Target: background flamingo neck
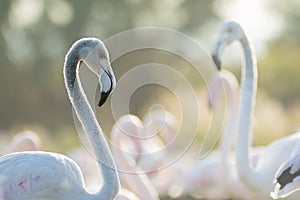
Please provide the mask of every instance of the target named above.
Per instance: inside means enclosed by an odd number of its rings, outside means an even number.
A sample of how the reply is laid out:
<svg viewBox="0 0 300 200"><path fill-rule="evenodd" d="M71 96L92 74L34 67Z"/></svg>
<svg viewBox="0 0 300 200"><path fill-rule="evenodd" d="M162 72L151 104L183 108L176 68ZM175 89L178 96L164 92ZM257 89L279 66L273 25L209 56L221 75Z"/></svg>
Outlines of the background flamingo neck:
<svg viewBox="0 0 300 200"><path fill-rule="evenodd" d="M231 83L230 80L225 80L224 83L225 92L226 96L226 102L228 101L227 105L229 105L228 113L226 115L226 122L222 136L219 150L221 155L221 163L226 164L228 163L229 155L232 148L234 136L235 136L237 132L237 128L236 124L237 122L238 108L238 85L234 83ZM226 169L222 167L224 173L228 172L224 170L226 170Z"/></svg>
<svg viewBox="0 0 300 200"><path fill-rule="evenodd" d="M125 153L128 153L122 149L121 142L121 136L125 134L121 133L123 132L112 130L111 135L112 143L116 145L117 146L112 149L113 154L116 159L119 168L123 169L125 171L121 171L122 175L124 181L131 191L135 193L140 199L149 200L158 200L159 198L157 193L154 187L148 178L148 177L143 171L136 163L134 159L130 155L126 156Z"/></svg>
<svg viewBox="0 0 300 200"><path fill-rule="evenodd" d="M119 180L114 161L107 143L105 139L104 135L97 121L94 113L90 105L87 100L87 98L82 89L78 74L79 61L72 61L66 62L64 72L66 83L66 85L70 100L78 118L83 128L85 134L89 141L95 155L95 159L97 159L98 165L101 171L100 171L103 178L103 185L100 191L96 195L91 195L89 199L113 199L119 191L120 185Z"/></svg>
<svg viewBox="0 0 300 200"><path fill-rule="evenodd" d="M254 173L249 161L249 154L250 148L252 144L252 126L253 110L255 102L256 91L257 85L257 71L256 60L253 49L252 49L246 36L240 40L244 53L245 63L243 67L242 73L241 88L241 93L239 118L238 135L236 147L236 153L237 165L238 173L242 181L246 182L248 185L255 181Z"/></svg>

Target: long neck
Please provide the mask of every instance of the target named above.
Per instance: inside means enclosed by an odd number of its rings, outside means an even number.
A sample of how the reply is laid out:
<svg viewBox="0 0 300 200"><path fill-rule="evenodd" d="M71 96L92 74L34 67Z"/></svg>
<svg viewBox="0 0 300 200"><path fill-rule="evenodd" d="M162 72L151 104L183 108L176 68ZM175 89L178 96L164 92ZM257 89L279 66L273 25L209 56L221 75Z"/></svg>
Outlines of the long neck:
<svg viewBox="0 0 300 200"><path fill-rule="evenodd" d="M220 151L221 159L221 163L226 165L225 166L225 167L222 166L223 171L225 175L227 173L226 169L229 157L229 155L232 149L233 141L234 137L232 136L235 136L237 132L237 128L236 124L237 122L238 108L238 84L230 80L225 80L224 82L224 86L226 94L226 99L228 100L229 110L227 115L226 113L226 122L222 136L219 151Z"/></svg>
<svg viewBox="0 0 300 200"><path fill-rule="evenodd" d="M117 146L112 149L112 152L116 160L119 169L120 168L125 171L124 172L120 172L124 180L132 192L133 191L140 199L151 200L158 200L159 198L157 192L145 173L142 173L142 169L137 166L135 161L132 159L131 155L126 156L124 151L122 150L121 143L121 135L125 135L119 131L116 130L116 129L111 132L111 137L112 143L116 145Z"/></svg>
<svg viewBox="0 0 300 200"><path fill-rule="evenodd" d="M257 86L257 70L256 59L253 51L246 36L240 40L240 41L244 51L245 63L242 71L241 90L241 97L239 118L238 133L236 148L237 163L237 167L238 173L241 179L249 185L250 185L255 178L254 173L249 161L249 151L252 144L252 124L253 112L255 101L256 92Z"/></svg>
<svg viewBox="0 0 300 200"><path fill-rule="evenodd" d="M120 186L119 180L114 161L104 135L97 121L94 113L90 105L87 100L87 98L82 89L78 75L79 61L78 57L71 52L65 64L64 72L66 88L71 102L74 108L79 120L88 139L90 143L96 158L97 158L98 166L103 179L103 185L101 189L95 194L88 194L88 199L107 199L111 200L116 196L119 190Z"/></svg>

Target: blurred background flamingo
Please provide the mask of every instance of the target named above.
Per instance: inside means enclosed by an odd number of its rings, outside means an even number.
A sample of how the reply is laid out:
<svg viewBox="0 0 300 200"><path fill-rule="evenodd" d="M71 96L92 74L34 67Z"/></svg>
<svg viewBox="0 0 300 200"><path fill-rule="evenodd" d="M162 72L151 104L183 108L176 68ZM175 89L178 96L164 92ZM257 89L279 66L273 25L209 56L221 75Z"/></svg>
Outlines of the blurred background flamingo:
<svg viewBox="0 0 300 200"><path fill-rule="evenodd" d="M140 143L135 140L144 135L144 128L142 123L139 118L133 115L124 115L116 121L115 125L112 128L110 137L111 139L111 146L112 152L118 168L121 180L121 184L124 183L124 185L128 187L128 189L137 195L139 199L152 200L158 200L159 198L154 186L153 186L148 177L140 166L136 162L132 154L137 153L133 149L141 149Z"/></svg>
<svg viewBox="0 0 300 200"><path fill-rule="evenodd" d="M224 70L215 76L209 85L208 94L209 103L213 109L214 113L218 115L218 107L220 100L226 101L226 114L224 120L224 126L219 145L218 150L211 153L206 157L194 162L188 170L185 170L183 182L183 191L181 195L187 194L191 194L193 197L203 199L225 199L229 198L238 199L255 199L255 195L250 192L240 181L237 175L235 164L235 156L232 150L237 130L237 113L238 115L239 90L238 83L234 75L228 71ZM225 97L221 95L225 92Z"/></svg>
<svg viewBox="0 0 300 200"><path fill-rule="evenodd" d="M193 39L193 45L186 45L177 40L172 40L168 37L164 42L170 42L171 46L194 59L187 59L183 56L159 49L138 49L118 57L114 57L121 50L119 45L110 45L114 60L112 64L117 79L126 78L139 67L146 63L159 63L180 74L192 87L199 105L190 105L191 94L178 79L170 79L172 72L163 77L151 66L146 74L131 77L125 85L130 86L136 79L151 80L148 84L135 89L127 101L121 101L115 109L121 113L112 112L110 99L98 113L103 131L109 133L117 118L126 113L131 113L142 118L147 114L152 105L161 105L181 121L188 121L180 124L181 130L176 133L175 146L167 145L169 153L162 152L170 158L180 151L190 158L179 160L172 165L184 170L190 167L197 158L197 151L202 143L211 121L211 114L205 100L207 89L206 84L217 71L210 70L211 60L201 62L205 56L210 58L208 54L193 50L192 47L200 44L206 49L210 49L211 43L215 40L217 27L226 20L236 20L246 28L253 39L253 45L257 51L257 55L260 76L253 126L253 145L258 146L267 144L299 129L300 95L299 62L300 64L299 16L300 2L292 0L283 1L259 0L248 1L238 0L229 1L223 0L202 1L186 0L155 0L151 1L139 0L118 1L102 0L90 0L86 3L79 0L69 1L21 0L3 0L0 4L0 58L1 66L0 81L1 100L0 109L0 136L3 153L9 151L7 144L13 133L26 129L33 130L41 136L43 150L60 152L66 154L82 145L80 138L74 136L75 129L65 90L59 86L63 80L59 67L70 44L83 35L95 35L109 43L115 34L123 35L125 30L147 27L163 27ZM240 61L238 44L233 44L224 51L223 67L228 69L240 79ZM196 118L182 115L181 106L192 107L199 115L198 130L189 127L189 123ZM153 168L152 164L147 167L145 156L134 155L136 162L149 169ZM84 85L91 77L83 66L80 70ZM122 40L121 44L137 44L138 36L127 40ZM185 153L186 142L193 139L190 151ZM176 197L179 189L164 190ZM156 82L170 80L171 88ZM153 45L160 36L159 32L153 35ZM183 174L177 169L177 177L183 178ZM178 103L178 97L185 99L183 104ZM187 134L195 131L195 138ZM161 160L158 155L150 160ZM198 61L198 66L191 64L194 60ZM213 130L210 138L215 139ZM123 112L123 108L128 108L128 112ZM181 199L194 199L186 196ZM148 173L155 178L155 173ZM122 95L127 93L122 89ZM96 98L91 93L90 98ZM86 170L88 175L90 170Z"/></svg>
<svg viewBox="0 0 300 200"><path fill-rule="evenodd" d="M267 199L271 199L271 192L273 188L273 179L277 170L284 161L289 158L300 142L300 135L299 133L286 137L280 139L273 142L261 151L255 162L251 161L252 143L252 128L253 108L254 110L257 82L257 66L255 53L250 40L244 29L237 22L230 21L222 25L218 39L214 46L212 56L219 70L221 67L220 57L225 47L230 44L235 40L239 41L242 47L244 55L244 64L242 70L241 93L241 98L238 127L238 135L236 143L236 163L238 175L242 182L247 188L258 196L258 198ZM294 193L285 199L298 199L299 193Z"/></svg>
<svg viewBox="0 0 300 200"><path fill-rule="evenodd" d="M3 155L14 152L31 151L36 151L41 150L41 140L39 135L33 131L31 130L23 130L25 131L18 132L15 134L13 136L10 140L3 143L1 148L2 150L1 155ZM2 138L2 140L7 140L3 138ZM7 144L8 142L8 146Z"/></svg>
<svg viewBox="0 0 300 200"><path fill-rule="evenodd" d="M141 142L142 150L138 156L137 161L139 165L146 173L160 195L161 196L168 196L170 187L178 176L178 174L176 175L177 170L175 165L168 165L167 161L173 152L171 151L176 151L176 142L178 142L177 136L178 124L178 120L173 114L169 112L164 109L160 108L161 109L152 109L145 115L143 119L144 130L145 134L141 136L139 142Z"/></svg>
<svg viewBox="0 0 300 200"><path fill-rule="evenodd" d="M14 136L11 141L8 148L8 152L5 153L12 152L33 151L35 151L41 150L41 140L38 134L30 130L27 130L20 132L15 135Z"/></svg>

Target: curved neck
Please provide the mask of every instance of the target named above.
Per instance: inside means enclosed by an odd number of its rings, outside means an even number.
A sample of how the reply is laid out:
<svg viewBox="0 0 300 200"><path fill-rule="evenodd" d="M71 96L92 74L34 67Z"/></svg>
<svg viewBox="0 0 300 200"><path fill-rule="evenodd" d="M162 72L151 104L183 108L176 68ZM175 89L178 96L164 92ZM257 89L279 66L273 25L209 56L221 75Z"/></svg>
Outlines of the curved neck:
<svg viewBox="0 0 300 200"><path fill-rule="evenodd" d="M98 166L103 179L103 185L101 189L95 194L87 194L89 197L86 199L114 199L118 192L120 187L119 180L114 161L104 135L102 131L100 126L97 121L94 113L90 105L87 100L87 98L83 91L79 78L79 71L78 69L81 61L76 53L71 51L67 56L67 57L64 69L64 73L65 83L69 97L69 98L78 118L89 141L94 153L97 160Z"/></svg>
<svg viewBox="0 0 300 200"><path fill-rule="evenodd" d="M133 159L132 159L131 155L127 156L125 155L126 151L122 150L121 143L121 135L125 135L118 130L120 129L113 129L111 133L111 137L112 143L116 145L117 146L112 149L112 152L116 160L119 169L120 168L125 171L124 172L120 172L120 175L122 175L124 181L131 191L133 191L140 199L151 200L158 200L159 198L157 193L154 187L146 174L142 172L143 170L139 167L136 164L135 160Z"/></svg>
<svg viewBox="0 0 300 200"><path fill-rule="evenodd" d="M238 134L236 148L237 169L239 175L242 180L249 184L255 179L253 169L250 165L249 158L249 151L252 144L252 124L253 112L255 101L256 92L257 86L257 69L256 60L253 49L250 45L246 35L240 41L244 51L245 64L242 69L241 92L241 97L239 117Z"/></svg>

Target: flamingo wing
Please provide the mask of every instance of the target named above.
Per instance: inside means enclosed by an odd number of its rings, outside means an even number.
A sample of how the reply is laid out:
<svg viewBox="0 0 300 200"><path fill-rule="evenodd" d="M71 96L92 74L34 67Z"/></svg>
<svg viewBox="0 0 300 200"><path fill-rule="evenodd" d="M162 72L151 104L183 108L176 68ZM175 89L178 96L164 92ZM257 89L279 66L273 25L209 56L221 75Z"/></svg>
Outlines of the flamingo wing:
<svg viewBox="0 0 300 200"><path fill-rule="evenodd" d="M83 183L82 174L75 163L67 157L60 154L47 152L23 152L21 153L14 153L3 156L0 161L0 198L6 200L12 200L16 199L20 200L39 199L56 199L65 195L67 190L74 190L74 184ZM61 194L63 190L65 194Z"/></svg>

